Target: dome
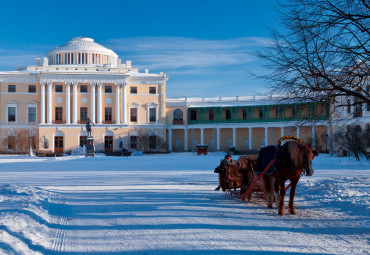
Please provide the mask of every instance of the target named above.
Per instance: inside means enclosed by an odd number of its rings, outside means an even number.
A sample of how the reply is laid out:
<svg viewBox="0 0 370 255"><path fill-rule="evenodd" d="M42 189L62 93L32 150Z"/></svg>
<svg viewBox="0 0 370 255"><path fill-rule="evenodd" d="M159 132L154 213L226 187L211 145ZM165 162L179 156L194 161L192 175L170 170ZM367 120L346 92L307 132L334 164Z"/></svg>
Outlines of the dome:
<svg viewBox="0 0 370 255"><path fill-rule="evenodd" d="M70 41L62 45L55 48L47 53L46 56L48 59L50 65L83 65L92 66L110 65L113 67L117 66L117 62L118 56L115 52L95 42L94 43L94 39L85 37L75 37Z"/></svg>

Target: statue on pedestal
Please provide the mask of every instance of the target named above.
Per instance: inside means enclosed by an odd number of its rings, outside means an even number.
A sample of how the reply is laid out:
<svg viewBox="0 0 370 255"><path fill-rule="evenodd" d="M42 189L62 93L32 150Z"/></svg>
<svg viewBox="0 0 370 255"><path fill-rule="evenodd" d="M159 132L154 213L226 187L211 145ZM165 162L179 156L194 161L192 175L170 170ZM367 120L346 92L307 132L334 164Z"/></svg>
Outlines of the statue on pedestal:
<svg viewBox="0 0 370 255"><path fill-rule="evenodd" d="M88 136L91 137L92 127L90 126L95 124L94 123L93 124L89 118L88 117L86 124L86 131L88 132Z"/></svg>
<svg viewBox="0 0 370 255"><path fill-rule="evenodd" d="M88 137L86 139L86 151L85 156L87 157L91 156L95 156L94 139L91 134L92 132L92 125L94 125L94 124L88 117L86 124L86 130L88 133Z"/></svg>

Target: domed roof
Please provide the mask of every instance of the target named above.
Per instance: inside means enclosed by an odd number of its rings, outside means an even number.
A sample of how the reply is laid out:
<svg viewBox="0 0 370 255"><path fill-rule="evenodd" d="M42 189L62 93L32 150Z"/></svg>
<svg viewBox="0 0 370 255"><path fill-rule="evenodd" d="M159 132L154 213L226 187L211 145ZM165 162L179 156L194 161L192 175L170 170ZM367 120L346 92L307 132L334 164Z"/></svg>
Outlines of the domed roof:
<svg viewBox="0 0 370 255"><path fill-rule="evenodd" d="M75 51L82 52L91 52L103 54L107 54L113 56L117 56L117 54L111 50L106 48L98 43L94 42L94 39L80 36L81 37L78 37L72 38L72 40L62 45L55 48L47 53L46 55L49 55L54 53L63 52L77 52Z"/></svg>

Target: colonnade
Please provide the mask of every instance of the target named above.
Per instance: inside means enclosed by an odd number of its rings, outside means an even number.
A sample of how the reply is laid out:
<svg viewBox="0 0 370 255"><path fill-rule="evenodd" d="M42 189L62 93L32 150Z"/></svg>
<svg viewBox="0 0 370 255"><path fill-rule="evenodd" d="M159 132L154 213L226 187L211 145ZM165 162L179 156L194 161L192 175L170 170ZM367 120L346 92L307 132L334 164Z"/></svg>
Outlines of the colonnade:
<svg viewBox="0 0 370 255"><path fill-rule="evenodd" d="M77 108L78 82L72 81L74 82L65 82L66 90L66 124L77 124L78 109ZM40 124L52 124L52 107L53 105L52 100L53 82L41 82L41 109ZM93 123L102 124L102 115L103 117L102 108L102 92L103 82L90 83L91 89L91 104L90 119ZM116 124L127 124L126 101L126 89L127 83L115 83L116 90L115 97L115 116ZM72 87L72 121L71 118L71 104L70 100L71 96L71 85ZM47 86L47 97L46 108L45 106L46 88ZM120 90L121 86L122 88L121 101L120 98ZM96 96L97 98L97 106L96 103ZM45 114L47 118L45 121ZM97 112L94 112L96 108Z"/></svg>
<svg viewBox="0 0 370 255"><path fill-rule="evenodd" d="M90 53L84 52L75 52L71 53L60 53L49 56L50 62L50 64L55 65L74 65L78 64L87 65L96 65L113 64L115 60L112 56L105 54Z"/></svg>
<svg viewBox="0 0 370 255"><path fill-rule="evenodd" d="M178 128L168 127L168 150L172 151L173 130L184 130L184 151L189 151L188 140L188 131L193 129L196 130L200 130L200 143L198 144L204 145L205 143L204 139L205 133L205 129L216 129L216 138L215 136L216 144L216 151L221 151L221 129L232 129L232 146L235 147L237 146L237 129L248 129L249 136L248 137L248 149L253 151L253 129L258 128L264 128L264 138L265 142L264 146L269 146L269 128L280 128L281 131L280 134L281 137L285 136L285 128L293 127L296 128L296 137L301 139L301 128L300 126L268 127L193 127L189 127ZM316 126L311 126L312 130L312 146L315 147L316 135ZM325 125L326 127L327 136L330 137L331 133L329 124ZM327 148L330 148L330 143L328 138L327 141Z"/></svg>

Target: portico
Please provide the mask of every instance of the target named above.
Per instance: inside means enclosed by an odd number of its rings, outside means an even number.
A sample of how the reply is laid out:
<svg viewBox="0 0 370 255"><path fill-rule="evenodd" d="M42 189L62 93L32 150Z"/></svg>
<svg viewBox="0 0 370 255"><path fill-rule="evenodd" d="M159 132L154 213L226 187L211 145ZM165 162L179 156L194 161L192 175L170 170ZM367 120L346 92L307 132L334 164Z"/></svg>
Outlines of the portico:
<svg viewBox="0 0 370 255"><path fill-rule="evenodd" d="M103 111L104 105L113 106L115 113L113 120L114 124L127 124L126 114L127 116L126 97L127 76L126 75L110 77L97 77L92 74L90 75L67 75L46 75L40 74L41 90L41 113L40 124L51 124L55 121L52 114L53 112L52 106L59 101L64 101L63 107L65 110L65 117L63 116L64 124L78 124L82 123L78 111L78 106L86 107L90 113L89 116L92 122L98 124L103 124ZM105 85L112 86L113 83L115 90L110 93L106 93L102 91ZM86 85L89 92L91 93L81 93L79 90L81 84ZM59 93L55 91L55 85L63 85L63 90ZM89 107L86 103L88 99L91 102ZM45 120L44 116L47 116L47 122L45 123ZM47 104L45 108L45 98L47 102Z"/></svg>

